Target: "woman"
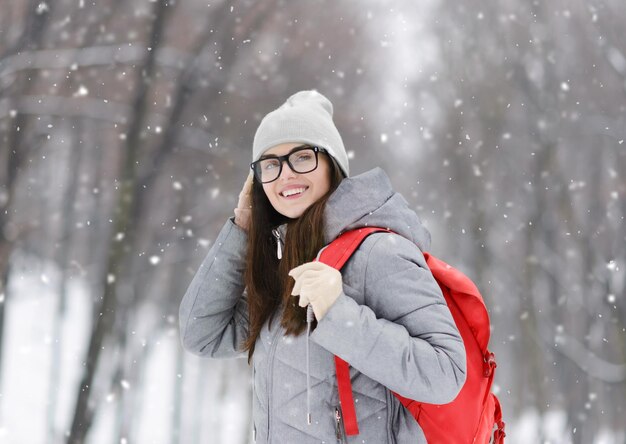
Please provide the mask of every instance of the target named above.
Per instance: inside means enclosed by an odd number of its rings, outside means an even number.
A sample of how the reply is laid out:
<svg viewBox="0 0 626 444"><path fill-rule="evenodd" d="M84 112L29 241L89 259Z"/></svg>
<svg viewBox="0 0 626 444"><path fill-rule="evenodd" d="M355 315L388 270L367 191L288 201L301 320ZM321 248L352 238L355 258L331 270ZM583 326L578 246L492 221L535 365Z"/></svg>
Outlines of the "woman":
<svg viewBox="0 0 626 444"><path fill-rule="evenodd" d="M427 403L447 403L454 399L465 381L465 353L463 343L440 290L426 264L422 252L429 247L430 235L402 196L393 191L388 177L380 167L350 178L347 152L332 119L333 108L329 100L317 91L299 91L263 119L254 137L252 171L242 190L235 215L226 222L191 283L179 307L183 347L199 355L219 358L247 355L253 369L254 441L262 443L317 443L324 442L407 443L426 442L418 424L391 392ZM320 250L344 231L365 226L385 226L396 233L375 233L367 237L340 271L315 260ZM360 435L345 437L335 375L334 354L349 362ZM311 304L315 317L311 334L306 335L307 305ZM310 366L306 358L307 340L310 346ZM306 387L310 375L310 392Z"/></svg>

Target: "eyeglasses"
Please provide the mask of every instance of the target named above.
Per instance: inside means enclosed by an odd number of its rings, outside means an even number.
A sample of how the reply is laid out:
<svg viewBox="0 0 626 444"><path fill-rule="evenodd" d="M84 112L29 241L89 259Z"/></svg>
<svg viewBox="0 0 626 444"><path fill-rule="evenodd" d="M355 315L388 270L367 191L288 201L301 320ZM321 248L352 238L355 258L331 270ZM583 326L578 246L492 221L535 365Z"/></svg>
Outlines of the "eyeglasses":
<svg viewBox="0 0 626 444"><path fill-rule="evenodd" d="M310 146L304 145L295 148L287 154L282 156L268 155L250 164L257 180L263 183L267 183L277 180L282 171L283 162L286 160L291 170L297 173L302 174L310 172L316 169L318 165L318 152L328 153L326 149L315 146Z"/></svg>

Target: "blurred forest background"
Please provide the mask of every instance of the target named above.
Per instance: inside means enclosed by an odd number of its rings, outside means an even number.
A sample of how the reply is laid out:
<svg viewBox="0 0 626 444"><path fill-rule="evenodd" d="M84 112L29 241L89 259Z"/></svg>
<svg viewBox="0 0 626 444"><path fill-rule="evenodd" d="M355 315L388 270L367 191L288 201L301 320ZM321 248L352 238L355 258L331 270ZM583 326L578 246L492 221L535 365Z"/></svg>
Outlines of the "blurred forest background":
<svg viewBox="0 0 626 444"><path fill-rule="evenodd" d="M509 443L626 443L626 10L622 0L502 0L498 2L388 1L328 1L0 0L0 443L247 443L250 439L250 373L245 360L209 361L182 352L178 335L178 304L223 221L230 216L248 171L253 134L262 116L298 90L316 88L334 102L336 122L350 155L353 176L380 165L434 234L431 252L464 271L479 285L489 307L492 324L491 348L499 361L495 388L503 404Z"/></svg>

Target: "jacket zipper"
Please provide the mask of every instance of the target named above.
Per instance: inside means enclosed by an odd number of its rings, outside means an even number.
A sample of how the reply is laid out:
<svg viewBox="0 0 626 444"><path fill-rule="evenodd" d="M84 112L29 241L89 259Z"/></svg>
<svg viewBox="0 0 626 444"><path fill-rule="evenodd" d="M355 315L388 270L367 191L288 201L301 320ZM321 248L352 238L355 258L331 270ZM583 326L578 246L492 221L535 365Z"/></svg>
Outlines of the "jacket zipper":
<svg viewBox="0 0 626 444"><path fill-rule="evenodd" d="M339 444L347 442L343 421L340 409L338 405L334 410L335 418L335 429L337 441Z"/></svg>
<svg viewBox="0 0 626 444"><path fill-rule="evenodd" d="M252 400L252 404L250 404L254 407L256 392L256 364L254 361L254 356L253 358L253 381ZM256 422L253 421L253 442L256 443L257 430L256 429Z"/></svg>
<svg viewBox="0 0 626 444"><path fill-rule="evenodd" d="M274 325L276 330L272 338L272 342L270 345L270 350L268 354L269 375L268 382L268 391L267 395L268 403L268 413L267 430L267 434L268 444L271 443L271 432L270 430L272 414L272 401L273 379L273 375L274 365L273 356L275 352L278 341L278 336L281 330L280 325ZM268 330L270 326L272 325L268 325Z"/></svg>
<svg viewBox="0 0 626 444"><path fill-rule="evenodd" d="M394 444L396 443L396 439L393 432L392 426L398 413L396 407L399 407L400 402L396 401L395 397L390 390L386 389L387 407L387 429L390 443Z"/></svg>

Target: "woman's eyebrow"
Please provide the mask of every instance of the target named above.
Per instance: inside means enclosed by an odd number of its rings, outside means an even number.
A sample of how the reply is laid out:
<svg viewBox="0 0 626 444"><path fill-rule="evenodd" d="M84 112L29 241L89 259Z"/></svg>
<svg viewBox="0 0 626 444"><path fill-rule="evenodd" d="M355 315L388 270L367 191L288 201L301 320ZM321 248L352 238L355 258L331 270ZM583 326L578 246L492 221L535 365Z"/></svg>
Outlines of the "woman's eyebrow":
<svg viewBox="0 0 626 444"><path fill-rule="evenodd" d="M263 155L258 159L261 160L268 158L275 158L279 156L273 154L269 154L267 155Z"/></svg>
<svg viewBox="0 0 626 444"><path fill-rule="evenodd" d="M268 158L274 158L281 157L275 154L269 154L267 155L263 155L258 159L261 160ZM305 147L309 147L310 146L306 144L302 144L304 145L297 146L291 149L286 155L288 155L292 153L294 151L301 148Z"/></svg>

